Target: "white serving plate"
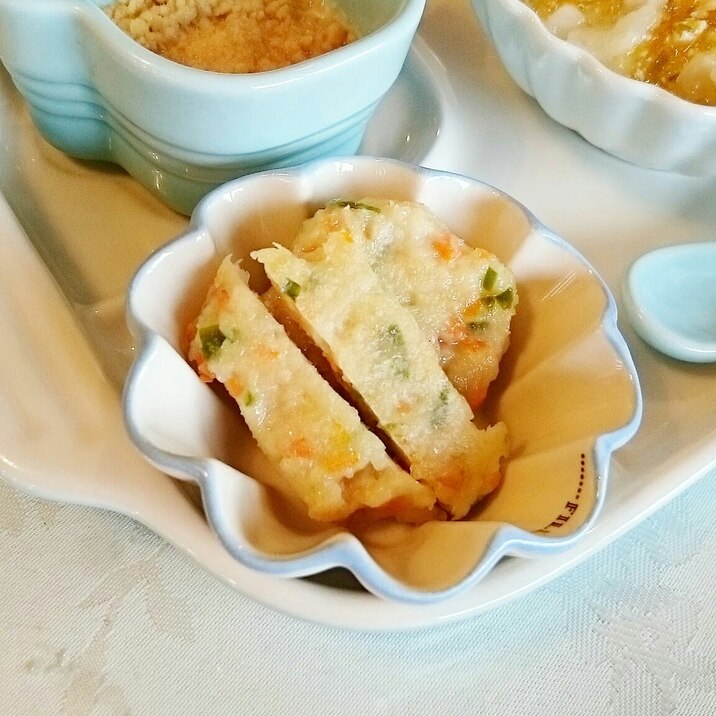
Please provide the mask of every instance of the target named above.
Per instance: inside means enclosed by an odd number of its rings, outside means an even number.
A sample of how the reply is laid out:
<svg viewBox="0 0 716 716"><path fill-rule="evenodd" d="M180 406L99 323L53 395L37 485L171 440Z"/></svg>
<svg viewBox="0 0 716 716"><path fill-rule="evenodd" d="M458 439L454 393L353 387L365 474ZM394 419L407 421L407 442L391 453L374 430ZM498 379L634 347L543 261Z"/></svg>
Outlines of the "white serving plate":
<svg viewBox="0 0 716 716"><path fill-rule="evenodd" d="M0 358L0 473L23 490L54 499L104 507L132 516L170 541L212 573L246 595L284 613L333 626L374 630L411 629L468 618L538 587L611 542L716 465L716 365L686 365L658 355L622 324L640 374L645 399L641 431L613 459L606 503L594 527L575 548L563 554L531 560L504 559L485 579L461 596L432 605L413 605L377 599L338 572L310 580L283 580L249 571L230 558L210 531L191 492L145 464L130 444L121 422L119 389L133 349L123 319L123 293L128 280L145 255L186 227L186 219L166 209L121 171L69 160L40 140L6 74L0 76L0 188L22 224L23 231L3 203L0 207L0 326L6 342ZM466 4L455 0L431 1L407 68L370 126L363 150L475 176L517 197L549 227L579 248L617 295L627 268L640 253L655 246L712 239L716 232L716 180L692 179L637 169L603 153L551 120L508 78Z"/></svg>

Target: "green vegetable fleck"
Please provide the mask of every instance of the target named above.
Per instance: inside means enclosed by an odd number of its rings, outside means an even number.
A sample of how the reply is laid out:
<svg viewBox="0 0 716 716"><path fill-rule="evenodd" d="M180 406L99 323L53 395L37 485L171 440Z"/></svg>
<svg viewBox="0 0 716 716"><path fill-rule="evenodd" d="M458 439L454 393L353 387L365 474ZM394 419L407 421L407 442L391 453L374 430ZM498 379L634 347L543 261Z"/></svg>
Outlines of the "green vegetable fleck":
<svg viewBox="0 0 716 716"><path fill-rule="evenodd" d="M512 289L509 288L504 291L495 297L497 301L502 308L507 309L511 307L513 303L514 297Z"/></svg>
<svg viewBox="0 0 716 716"><path fill-rule="evenodd" d="M283 293L284 293L294 300L297 298L301 291L301 286L297 283L291 279L287 279L283 286Z"/></svg>
<svg viewBox="0 0 716 716"><path fill-rule="evenodd" d="M471 331L476 332L481 332L487 329L489 325L489 321L467 321L467 326Z"/></svg>
<svg viewBox="0 0 716 716"><path fill-rule="evenodd" d="M487 291L491 291L494 286L495 282L497 278L497 272L491 267L489 265L483 277L482 284L482 288Z"/></svg>
<svg viewBox="0 0 716 716"><path fill-rule="evenodd" d="M255 401L255 396L249 391L248 390L245 394L244 399L244 403L245 407L250 407Z"/></svg>
<svg viewBox="0 0 716 716"><path fill-rule="evenodd" d="M396 324L391 324L387 330L387 334L395 346L400 348L404 347L404 338L400 329Z"/></svg>
<svg viewBox="0 0 716 716"><path fill-rule="evenodd" d="M447 417L448 402L449 396L449 389L446 387L441 390L433 407L431 417L431 424L434 429L437 429L444 425Z"/></svg>
<svg viewBox="0 0 716 716"><path fill-rule="evenodd" d="M377 207L362 202L358 202L342 199L336 199L328 203L331 205L337 206L342 208L347 207L353 209L362 209L379 213L380 209Z"/></svg>
<svg viewBox="0 0 716 716"><path fill-rule="evenodd" d="M391 324L385 330L381 331L380 336L381 351L389 357L390 362L393 372L398 376L404 378L409 378L409 363L405 345L404 337L399 327L395 324Z"/></svg>
<svg viewBox="0 0 716 716"><path fill-rule="evenodd" d="M221 347L226 339L225 335L221 330L217 324L202 327L199 331L199 335L202 351L204 358L209 359L213 357Z"/></svg>

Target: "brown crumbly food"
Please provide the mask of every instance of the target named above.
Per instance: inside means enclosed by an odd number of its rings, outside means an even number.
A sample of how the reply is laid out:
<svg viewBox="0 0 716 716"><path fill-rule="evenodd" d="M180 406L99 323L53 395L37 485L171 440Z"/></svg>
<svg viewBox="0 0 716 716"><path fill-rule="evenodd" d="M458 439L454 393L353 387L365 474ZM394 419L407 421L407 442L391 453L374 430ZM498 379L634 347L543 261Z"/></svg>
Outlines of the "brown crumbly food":
<svg viewBox="0 0 716 716"><path fill-rule="evenodd" d="M338 7L325 0L118 0L105 11L119 27L146 48L176 62L201 69L227 73L249 73L281 68L328 52L356 40L357 34Z"/></svg>

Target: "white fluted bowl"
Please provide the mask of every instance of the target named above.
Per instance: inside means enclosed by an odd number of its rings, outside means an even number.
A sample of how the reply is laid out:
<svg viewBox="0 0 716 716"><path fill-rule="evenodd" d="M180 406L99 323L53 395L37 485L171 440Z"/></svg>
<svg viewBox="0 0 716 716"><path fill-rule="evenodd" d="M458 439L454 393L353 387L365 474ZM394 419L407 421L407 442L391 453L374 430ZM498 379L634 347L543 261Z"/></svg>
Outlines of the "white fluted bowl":
<svg viewBox="0 0 716 716"><path fill-rule="evenodd" d="M471 0L475 12L494 45L507 71L522 89L535 98L548 115L563 125L576 131L592 144L617 157L639 166L693 176L716 176L716 108L696 104L680 98L659 87L625 77L609 69L584 49L554 36L545 26L535 12L520 0Z"/></svg>
<svg viewBox="0 0 716 716"><path fill-rule="evenodd" d="M580 254L545 228L514 199L473 179L382 159L361 157L319 161L296 169L262 173L232 181L203 199L186 232L157 251L138 271L129 288L127 304L130 326L138 342L137 357L125 385L124 406L126 425L135 444L152 464L171 475L200 485L207 518L224 546L237 560L254 569L286 577L301 577L336 567L348 568L369 590L383 597L426 603L453 596L475 584L505 555L540 556L569 548L587 532L603 505L611 453L635 433L642 413L637 375L626 345L617 328L615 303L608 289ZM284 502L266 483L275 482L275 470L263 459L236 409L201 382L180 351L188 321L196 317L219 262L229 253L244 260L252 250L278 242L290 244L303 220L331 199L370 196L423 202L459 236L494 253L515 272L520 300L512 331L512 343L485 407L487 420L506 422L512 443L501 487L464 520L412 526L387 523L352 533L341 526L313 523L297 505Z"/></svg>

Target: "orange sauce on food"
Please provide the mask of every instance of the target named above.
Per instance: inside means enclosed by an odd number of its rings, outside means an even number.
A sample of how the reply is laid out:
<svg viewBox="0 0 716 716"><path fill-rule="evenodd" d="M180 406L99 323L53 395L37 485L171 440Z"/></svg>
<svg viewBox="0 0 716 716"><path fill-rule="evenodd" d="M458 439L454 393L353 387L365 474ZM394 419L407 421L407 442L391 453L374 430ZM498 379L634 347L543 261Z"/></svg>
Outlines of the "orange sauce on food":
<svg viewBox="0 0 716 716"><path fill-rule="evenodd" d="M565 0L528 0L527 4L534 9L543 20L547 18L556 10L563 5L570 4L579 9L583 14L588 25L592 27L606 27L614 25L619 18L624 14L624 0L579 0L572 2Z"/></svg>
<svg viewBox="0 0 716 716"><path fill-rule="evenodd" d="M710 78L704 73L690 76L681 74L692 59L700 55L716 55L716 0L666 0L658 21L650 28L646 38L630 50L622 60L625 74L635 79L657 85L685 99L699 104L716 105L716 78ZM613 27L622 16L634 9L634 5L628 6L624 0L578 0L574 3L567 0L526 0L527 4L535 10L542 20L546 20L561 6L570 4L581 10L587 27L607 29Z"/></svg>
<svg viewBox="0 0 716 716"><path fill-rule="evenodd" d="M716 6L712 12L704 12L699 9L704 3L691 0L668 0L660 21L652 30L649 37L632 51L629 57L630 73L634 78L658 85L686 99L703 104L716 104L716 85L712 82L711 92L706 91L707 87L684 86L684 82L679 82L679 78L687 63L698 53L716 52Z"/></svg>

